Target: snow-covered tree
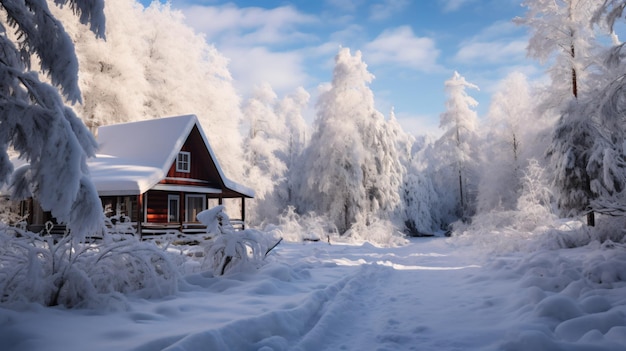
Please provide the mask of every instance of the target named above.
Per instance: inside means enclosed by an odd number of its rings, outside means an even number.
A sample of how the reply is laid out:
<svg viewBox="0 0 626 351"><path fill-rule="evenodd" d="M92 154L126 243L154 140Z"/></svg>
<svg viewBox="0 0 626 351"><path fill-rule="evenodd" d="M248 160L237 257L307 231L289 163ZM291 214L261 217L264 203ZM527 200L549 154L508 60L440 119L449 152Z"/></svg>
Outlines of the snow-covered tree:
<svg viewBox="0 0 626 351"><path fill-rule="evenodd" d="M446 169L454 170L450 173L443 175L439 180L443 180L442 187L447 187L447 192L456 189L456 212L459 218L464 219L472 215L474 205L472 200L475 195L476 179L475 175L476 147L475 143L477 138L476 131L478 121L477 114L473 108L477 106L477 101L467 94L466 88L479 89L476 85L468 82L458 72L454 72L453 76L445 82L445 87L448 97L446 103L446 111L440 115L440 127L444 129L444 133L438 141L437 146L441 155L439 170ZM453 188L451 184L457 184Z"/></svg>
<svg viewBox="0 0 626 351"><path fill-rule="evenodd" d="M352 55L348 48L342 48L336 56L332 83L329 89L320 95L317 105L317 116L314 122L314 131L303 162L302 186L300 188L298 206L299 211L313 211L329 217L340 233L345 233L356 221L362 221L366 224L374 217L385 216L393 212L400 201L398 191L401 180L401 174L395 142L383 115L375 109L373 92L368 87L374 76L368 71L359 51Z"/></svg>
<svg viewBox="0 0 626 351"><path fill-rule="evenodd" d="M249 121L250 127L248 136L245 142L246 156L249 166L246 172L246 176L250 181L255 189L256 197L254 208L258 221L268 218L276 217L281 211L281 207L287 202L286 183L286 174L287 170L286 155L288 146L287 129L285 121L274 111L277 103L277 96L268 83L256 88L251 98L244 104L243 111Z"/></svg>
<svg viewBox="0 0 626 351"><path fill-rule="evenodd" d="M594 57L591 53L596 49L595 37L590 20L599 6L599 2L594 0L526 0L521 4L528 9L525 18L515 18L516 23L528 26L531 32L531 36L527 50L530 57L538 59L542 64L554 59L553 64L549 70L552 80L550 88L550 99L547 103L549 108L562 108L561 102L571 100L572 96L577 97L581 91L588 91L591 82L586 77Z"/></svg>
<svg viewBox="0 0 626 351"><path fill-rule="evenodd" d="M483 137L483 157L477 199L477 211L483 212L495 209L510 210L514 208L521 185L521 173L526 162L524 157L528 155L523 149L528 148L529 139L528 132L536 119L532 110L533 104L526 76L518 72L514 72L505 78L502 84L502 89L494 94L487 117L486 133Z"/></svg>
<svg viewBox="0 0 626 351"><path fill-rule="evenodd" d="M297 162L305 146L307 134L306 125L302 113L308 102L309 94L301 88L279 100L270 85L266 83L256 88L251 98L247 100L243 107L243 112L249 122L250 127L248 136L245 141L245 154L247 161L246 177L251 186L255 188L256 197L254 202L249 206L253 215L251 222L258 224L264 222L275 223L278 219L278 215L283 212L292 201L292 195L298 173Z"/></svg>
<svg viewBox="0 0 626 351"><path fill-rule="evenodd" d="M537 226L546 221L546 218L553 216L551 207L552 203L552 195L544 169L536 159L530 159L526 168L522 173L520 195L517 200L516 206L518 221L522 226L528 226L523 230L532 230Z"/></svg>
<svg viewBox="0 0 626 351"><path fill-rule="evenodd" d="M101 222L101 207L95 188L89 179L86 163L87 158L95 153L96 143L89 131L71 109L64 104L64 98L71 103L81 102L81 94L78 83L78 64L71 39L60 22L51 12L45 0L29 1L5 0L0 3L0 12L16 35L14 40L6 25L0 23L0 105L0 185L8 182L14 169L7 153L12 147L30 166L19 168L13 176L16 196L31 194L37 198L44 210L48 210L61 222L66 223L76 238L99 229ZM55 2L60 5L68 5L78 16L81 22L90 26L92 36L104 37L103 0L71 0ZM52 84L43 83L36 72L30 70L32 58L36 62Z"/></svg>
<svg viewBox="0 0 626 351"><path fill-rule="evenodd" d="M309 102L310 95L304 88L300 87L290 94L281 99L276 107L276 112L280 119L285 121L287 129L287 147L285 161L287 168L286 185L287 201L283 206L294 203L294 192L298 185L299 171L298 162L302 155L304 149L308 143L308 138L310 137L309 128L304 118L303 113Z"/></svg>
<svg viewBox="0 0 626 351"><path fill-rule="evenodd" d="M548 59L555 58L555 62L551 69L551 81L549 98L546 102L546 109L557 109L560 117L557 123L548 152L553 164L553 184L557 188L556 197L563 214L574 215L586 212L588 225L594 225L595 220L593 212L589 212L589 203L593 195L591 188L592 176L587 173L586 168L589 157L588 149L598 135L589 116L581 115L584 106L577 100L583 98L595 88L593 79L587 78L592 72L596 62L594 52L598 46L595 40L591 19L598 10L600 3L592 0L564 0L560 1L540 0L530 0L523 3L529 9L525 19L518 19L518 23L528 25L532 32L528 50L529 55L544 62Z"/></svg>
<svg viewBox="0 0 626 351"><path fill-rule="evenodd" d="M230 161L243 159L242 136L239 130L242 122L241 102L228 69L228 60L202 35L194 32L185 22L182 13L165 4L156 1L146 8L134 0L107 0L105 11L107 18L107 41L96 40L81 28L69 9L54 11L64 22L75 43L80 65L79 84L83 92L84 104L74 108L93 132L100 125L186 114L196 114L226 174L234 180L243 180L244 163Z"/></svg>
<svg viewBox="0 0 626 351"><path fill-rule="evenodd" d="M626 157L624 148L626 144L626 118L624 112L626 108L626 101L624 93L626 86L626 71L623 66L620 71L609 71L618 75L611 83L581 102L581 106L572 117L586 122L589 133L593 133L592 143L585 152L586 165L585 170L589 180L588 189L589 193L587 206L590 210L605 213L626 213L626 192Z"/></svg>
<svg viewBox="0 0 626 351"><path fill-rule="evenodd" d="M597 132L590 118L580 112L581 107L577 101L572 101L569 109L565 111L553 133L553 141L547 152L554 168L553 183L558 206L564 216L575 216L590 210L589 205L594 196L591 187L591 178L586 170L589 157L589 151L593 145L594 139L598 137ZM593 226L593 221L589 219L588 224Z"/></svg>
<svg viewBox="0 0 626 351"><path fill-rule="evenodd" d="M608 49L604 61L604 68L603 72L606 79L602 80L605 84L593 94L589 98L586 102L586 113L596 118L596 123L600 136L594 143L587 169L592 175L592 190L599 195L590 206L596 211L607 213L626 213L626 195L624 191L626 184L625 142L626 138L626 99L624 94L626 87L626 64L624 46L613 33L613 46ZM625 0L605 0L592 20L593 23L602 26L607 32L612 33L617 19L622 17L626 4Z"/></svg>
<svg viewBox="0 0 626 351"><path fill-rule="evenodd" d="M418 155L414 155L415 137L404 131L396 118L394 109L392 109L387 122L397 150L402 174L402 181L400 189L401 200L401 204L398 208L399 212L396 216L400 222L399 224L404 226L404 230L410 235L421 235L432 232L438 229L438 223L435 219L433 204L436 202L434 189L430 178L425 173L425 166Z"/></svg>

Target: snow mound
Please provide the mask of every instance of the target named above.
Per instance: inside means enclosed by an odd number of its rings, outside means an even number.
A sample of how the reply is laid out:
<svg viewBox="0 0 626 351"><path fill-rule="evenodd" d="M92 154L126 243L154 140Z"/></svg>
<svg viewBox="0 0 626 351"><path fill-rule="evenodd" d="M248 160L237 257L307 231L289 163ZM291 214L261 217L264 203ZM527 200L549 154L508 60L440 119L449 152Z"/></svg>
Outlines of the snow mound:
<svg viewBox="0 0 626 351"><path fill-rule="evenodd" d="M573 249L543 250L531 255L524 256L518 261L496 261L496 276L517 280L522 298L516 306L516 314L525 321L523 328L516 332L509 333L509 340L503 344L502 349L513 350L539 349L546 350L613 350L622 349L626 346L623 332L626 326L626 309L623 298L626 294L626 245L613 243L608 241L603 244L593 242L586 246Z"/></svg>

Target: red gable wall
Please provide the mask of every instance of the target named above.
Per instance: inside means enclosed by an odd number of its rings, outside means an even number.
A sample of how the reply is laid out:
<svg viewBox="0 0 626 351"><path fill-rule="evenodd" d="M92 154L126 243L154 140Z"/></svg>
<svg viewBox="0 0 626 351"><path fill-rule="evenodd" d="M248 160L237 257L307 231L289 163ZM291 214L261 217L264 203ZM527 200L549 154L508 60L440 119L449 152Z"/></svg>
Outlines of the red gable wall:
<svg viewBox="0 0 626 351"><path fill-rule="evenodd" d="M197 126L194 126L183 146L180 151L185 151L190 152L191 160L190 169L190 173L176 172L176 159L171 165L166 178L160 183L169 184L180 184L204 186L210 186L218 188L222 188L220 177L216 167L206 147L203 139L198 130ZM190 181L185 181L187 179L204 181L201 183Z"/></svg>

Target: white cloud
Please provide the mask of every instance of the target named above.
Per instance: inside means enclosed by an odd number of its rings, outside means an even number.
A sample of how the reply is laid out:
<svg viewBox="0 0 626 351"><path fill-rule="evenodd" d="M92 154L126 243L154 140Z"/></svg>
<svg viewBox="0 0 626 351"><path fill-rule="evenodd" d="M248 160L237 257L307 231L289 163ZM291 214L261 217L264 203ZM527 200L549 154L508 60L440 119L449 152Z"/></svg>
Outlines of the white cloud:
<svg viewBox="0 0 626 351"><path fill-rule="evenodd" d="M269 44L284 43L299 41L313 36L295 30L296 26L310 24L317 22L315 17L301 13L291 6L284 6L272 9L265 9L257 7L239 8L231 4L220 6L192 6L182 10L188 23L197 30L206 34L210 41L218 37L226 37L230 40L245 41L261 44L265 43Z"/></svg>
<svg viewBox="0 0 626 351"><path fill-rule="evenodd" d="M208 42L214 43L217 49L230 59L229 70L241 95L245 98L255 86L268 82L278 94L290 93L299 86L305 86L309 79L304 64L305 52L301 50L286 51L286 47L311 42L319 44L319 39L315 35L302 32L298 30L301 26L319 24L317 17L299 12L294 6L283 6L271 9L266 9L259 7L238 7L232 3L218 6L208 6L193 5L182 9L187 23L197 31L205 34Z"/></svg>
<svg viewBox="0 0 626 351"><path fill-rule="evenodd" d="M454 57L454 62L471 65L482 65L486 64L493 65L512 65L526 60L526 48L528 44L528 40L527 35L523 29L508 21L498 21L487 27L470 39L463 42Z"/></svg>
<svg viewBox="0 0 626 351"><path fill-rule="evenodd" d="M409 0L385 0L381 3L372 5L370 8L370 19L377 21L384 20L389 18L405 9L409 4Z"/></svg>
<svg viewBox="0 0 626 351"><path fill-rule="evenodd" d="M489 40L497 38L501 38L511 36L520 36L520 33L526 33L526 28L517 25L511 20L507 20L505 21L497 21L493 23L487 27L481 30L475 37L475 39L485 40Z"/></svg>
<svg viewBox="0 0 626 351"><path fill-rule="evenodd" d="M380 34L376 39L365 45L364 52L365 61L371 64L389 64L402 66L421 71L429 71L441 69L436 62L440 52L436 47L435 42L431 38L415 36L412 30L409 26L402 26L393 29L389 29Z"/></svg>
<svg viewBox="0 0 626 351"><path fill-rule="evenodd" d="M501 64L513 61L518 61L525 57L527 41L521 40L515 41L478 42L472 42L465 45L455 54L455 61L467 64Z"/></svg>
<svg viewBox="0 0 626 351"><path fill-rule="evenodd" d="M305 86L310 77L304 72L303 57L299 52L273 52L263 47L228 47L223 49L224 54L231 59L229 67L238 89L244 96L249 94L254 86L264 83L269 83L276 92L280 95L291 92L299 86Z"/></svg>

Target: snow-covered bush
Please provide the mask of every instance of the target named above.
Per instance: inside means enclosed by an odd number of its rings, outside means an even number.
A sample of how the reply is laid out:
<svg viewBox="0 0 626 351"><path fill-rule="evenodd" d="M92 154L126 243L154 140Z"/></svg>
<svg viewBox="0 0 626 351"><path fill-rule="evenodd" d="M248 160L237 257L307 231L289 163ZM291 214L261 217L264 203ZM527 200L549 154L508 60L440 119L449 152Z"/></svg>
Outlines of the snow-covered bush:
<svg viewBox="0 0 626 351"><path fill-rule="evenodd" d="M547 184L546 176L543 169L537 160L531 159L522 177L522 190L517 202L517 206L518 213L516 214L517 226L527 230L531 230L544 223L548 223L556 219L555 215L552 210L553 196Z"/></svg>
<svg viewBox="0 0 626 351"><path fill-rule="evenodd" d="M279 217L277 226L268 226L268 230L280 231L281 237L285 240L290 242L313 241L325 241L330 242L331 238L338 238L339 234L335 225L329 220L325 219L313 212L302 215L298 214L293 206L289 206Z"/></svg>
<svg viewBox="0 0 626 351"><path fill-rule="evenodd" d="M599 215L596 220L595 227L583 226L581 221L569 221L567 226L564 225L558 228L554 228L544 233L532 246L535 249L547 248L551 249L583 247L594 242L603 243L626 243L626 233L624 229L626 225L626 218L622 217L610 217Z"/></svg>
<svg viewBox="0 0 626 351"><path fill-rule="evenodd" d="M357 221L351 227L342 237L343 241L358 243L368 242L374 245L384 247L391 247L403 245L407 243L406 237L394 227L393 223L389 220L379 219L375 217L368 219L366 219L361 216L357 216Z"/></svg>
<svg viewBox="0 0 626 351"><path fill-rule="evenodd" d="M95 307L112 306L112 301L123 302L122 294L132 293L144 297L153 297L169 295L176 291L179 276L173 255L148 242L142 242L133 236L109 232L104 234L104 239L94 244L78 243L69 236L58 238L46 234L28 232L22 229L3 225L0 229L0 304L13 304L23 302L34 302L49 306L62 305L69 307Z"/></svg>
<svg viewBox="0 0 626 351"><path fill-rule="evenodd" d="M470 244L477 244L492 251L505 251L518 250L528 247L530 239L540 236L549 236L560 231L570 231L578 226L577 221L560 221L553 212L552 207L553 202L552 195L542 168L536 160L531 159L521 179L521 192L517 201L516 210L508 210L500 208L496 208L488 212L481 213L473 217L471 223L456 222L453 226L453 235L461 237Z"/></svg>
<svg viewBox="0 0 626 351"><path fill-rule="evenodd" d="M267 233L252 229L247 229L239 231L234 230L229 218L224 211L224 206L220 205L213 208L201 212L197 215L197 219L202 223L207 226L207 233L213 237L207 241L202 243L205 249L205 261L202 266L207 264L216 276L243 270L250 267L256 268L262 263L267 254L280 239L276 239L276 236Z"/></svg>
<svg viewBox="0 0 626 351"><path fill-rule="evenodd" d="M345 233L340 234L333 222L330 218L311 212L305 215L298 215L293 207L289 207L279 218L279 224L276 226L268 226L268 230L279 232L281 237L290 242L315 241L321 241L330 243L337 242L353 244L360 244L368 242L377 246L388 247L402 245L406 243L406 238L390 220L382 219L372 215L368 217L360 215L356 217L356 220Z"/></svg>

